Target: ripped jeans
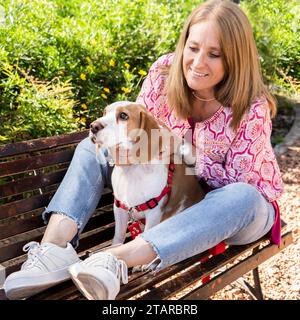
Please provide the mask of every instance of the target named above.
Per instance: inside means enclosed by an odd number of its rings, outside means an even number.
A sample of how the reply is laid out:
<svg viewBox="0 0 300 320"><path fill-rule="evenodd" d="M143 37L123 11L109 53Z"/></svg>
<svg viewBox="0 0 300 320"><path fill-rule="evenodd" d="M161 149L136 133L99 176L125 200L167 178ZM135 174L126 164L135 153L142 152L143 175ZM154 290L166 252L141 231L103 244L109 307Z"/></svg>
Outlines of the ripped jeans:
<svg viewBox="0 0 300 320"><path fill-rule="evenodd" d="M209 192L202 201L146 231L139 236L152 245L153 249L157 254L157 261L160 261L155 266L155 272L204 251L214 246L224 240L227 244L240 245L255 241L267 233L271 228L274 222L275 212L273 205L266 200L255 187L245 183L234 183ZM102 194L105 185L111 185L110 181L112 169L108 164L108 155L106 150L101 150L96 155L95 146L88 138L80 142L75 151L74 156L67 172L57 191L43 214L43 218L46 224L52 212L64 213L78 224L78 232L71 243L75 248L78 244L79 236L97 206Z"/></svg>

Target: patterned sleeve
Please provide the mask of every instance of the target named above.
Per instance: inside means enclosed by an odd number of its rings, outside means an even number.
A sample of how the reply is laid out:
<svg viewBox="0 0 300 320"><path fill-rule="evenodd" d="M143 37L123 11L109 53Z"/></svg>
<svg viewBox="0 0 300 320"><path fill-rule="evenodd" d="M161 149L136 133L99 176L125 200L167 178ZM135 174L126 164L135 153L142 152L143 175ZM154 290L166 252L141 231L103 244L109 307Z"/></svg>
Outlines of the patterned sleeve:
<svg viewBox="0 0 300 320"><path fill-rule="evenodd" d="M165 102L166 97L164 93L165 83L166 77L160 74L159 66L164 65L169 65L173 54L167 54L162 56L153 64L149 70L148 74L144 81L140 92L136 100L136 102L140 103L146 106L146 107L153 115L157 117L157 112L158 114L160 108Z"/></svg>
<svg viewBox="0 0 300 320"><path fill-rule="evenodd" d="M204 178L208 184L215 188L224 186L230 183L239 182L244 182L253 185L263 193L270 201L274 200L274 188L276 189L275 198L282 193L282 182L277 161L273 152L270 140L272 125L269 109L265 99L264 101L258 101L252 105L249 112L242 122L239 128L236 136L226 154L225 163L214 163L206 168Z"/></svg>

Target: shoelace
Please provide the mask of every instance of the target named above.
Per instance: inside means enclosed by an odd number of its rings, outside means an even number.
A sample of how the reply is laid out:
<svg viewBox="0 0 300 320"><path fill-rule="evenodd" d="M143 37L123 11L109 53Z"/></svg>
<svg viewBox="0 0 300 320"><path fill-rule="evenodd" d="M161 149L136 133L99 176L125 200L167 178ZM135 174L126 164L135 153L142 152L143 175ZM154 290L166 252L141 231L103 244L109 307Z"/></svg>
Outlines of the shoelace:
<svg viewBox="0 0 300 320"><path fill-rule="evenodd" d="M119 260L114 256L110 254L102 252L104 253L98 255L96 254L91 256L89 261L88 264L90 264L96 267L98 266L103 267L111 271L116 274L117 278L122 281L123 285L124 284L128 283L128 270L125 261L121 260Z"/></svg>
<svg viewBox="0 0 300 320"><path fill-rule="evenodd" d="M126 263L122 260L118 260L117 263L117 277L122 280L123 284L127 284L128 282L128 271Z"/></svg>
<svg viewBox="0 0 300 320"><path fill-rule="evenodd" d="M23 246L23 250L24 252L28 252L28 258L24 264L22 265L22 269L25 269L31 267L40 257L41 250L41 246L38 242L32 241Z"/></svg>

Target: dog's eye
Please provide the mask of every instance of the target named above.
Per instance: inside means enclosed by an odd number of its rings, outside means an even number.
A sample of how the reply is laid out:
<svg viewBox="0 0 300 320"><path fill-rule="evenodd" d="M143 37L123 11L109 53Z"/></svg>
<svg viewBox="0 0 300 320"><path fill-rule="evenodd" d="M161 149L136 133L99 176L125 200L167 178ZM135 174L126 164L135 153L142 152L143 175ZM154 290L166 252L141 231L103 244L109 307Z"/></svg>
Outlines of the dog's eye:
<svg viewBox="0 0 300 320"><path fill-rule="evenodd" d="M122 120L128 120L129 117L126 113L122 112L119 114L119 118Z"/></svg>

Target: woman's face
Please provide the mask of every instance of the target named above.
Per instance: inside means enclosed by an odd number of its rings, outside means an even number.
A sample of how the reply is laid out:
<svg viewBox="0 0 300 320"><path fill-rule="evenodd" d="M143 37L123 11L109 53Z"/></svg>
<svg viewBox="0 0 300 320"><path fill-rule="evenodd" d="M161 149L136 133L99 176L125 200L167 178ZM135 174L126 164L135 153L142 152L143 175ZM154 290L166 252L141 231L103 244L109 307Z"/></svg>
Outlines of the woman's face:
<svg viewBox="0 0 300 320"><path fill-rule="evenodd" d="M221 49L219 43L217 30L213 22L201 22L190 27L188 39L187 39L183 53L183 70L185 78L189 87L204 97L212 97L214 93L214 87L223 79L225 72Z"/></svg>

